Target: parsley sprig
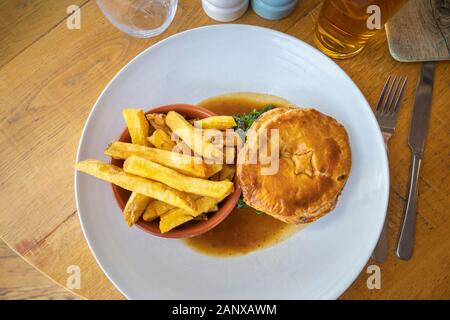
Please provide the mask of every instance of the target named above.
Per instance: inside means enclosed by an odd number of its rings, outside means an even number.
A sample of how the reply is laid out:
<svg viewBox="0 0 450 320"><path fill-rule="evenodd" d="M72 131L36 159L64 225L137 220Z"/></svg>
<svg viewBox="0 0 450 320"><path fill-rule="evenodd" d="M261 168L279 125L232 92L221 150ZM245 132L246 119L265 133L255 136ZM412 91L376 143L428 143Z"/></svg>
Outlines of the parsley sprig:
<svg viewBox="0 0 450 320"><path fill-rule="evenodd" d="M263 108L258 110L254 109L248 113L238 114L234 116L235 122L236 120L237 127L245 132L249 129L255 120L262 114L274 108L271 104Z"/></svg>
<svg viewBox="0 0 450 320"><path fill-rule="evenodd" d="M248 113L238 114L234 116L237 126L235 130L241 137L245 141L247 131L260 115L274 108L272 105L270 105L258 110L254 109ZM237 208L252 208L244 201L242 194L237 204ZM255 209L255 214L262 214L263 212Z"/></svg>
<svg viewBox="0 0 450 320"><path fill-rule="evenodd" d="M243 198L242 195L241 196L238 201L237 206L237 208L250 208L254 209L246 203ZM261 214L265 212L263 212L255 209L255 213L257 214Z"/></svg>

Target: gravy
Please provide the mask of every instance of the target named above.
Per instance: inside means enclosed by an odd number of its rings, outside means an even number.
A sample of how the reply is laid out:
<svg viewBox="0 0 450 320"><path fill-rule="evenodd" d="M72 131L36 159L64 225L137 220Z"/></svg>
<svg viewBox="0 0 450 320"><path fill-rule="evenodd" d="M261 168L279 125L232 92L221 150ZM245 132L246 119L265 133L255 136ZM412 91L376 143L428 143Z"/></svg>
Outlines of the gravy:
<svg viewBox="0 0 450 320"><path fill-rule="evenodd" d="M276 244L285 239L300 228L295 225L290 225L275 219L268 215L264 214L256 214L254 209L239 209L235 208L223 222L205 234L192 238L183 240L188 246L197 251L205 254L217 256L226 256L241 255Z"/></svg>
<svg viewBox="0 0 450 320"><path fill-rule="evenodd" d="M280 242L302 228L301 226L287 224L275 219L268 215L264 214L257 214L254 209L249 208L245 209L241 209L235 208L225 220L207 233L196 237L183 240L187 246L201 253L209 255L226 257L244 254L270 246ZM259 109L269 104L260 100L255 104L250 104L246 96L236 96L222 96L208 99L200 103L200 106L211 110L220 115L232 115L249 112L253 109Z"/></svg>

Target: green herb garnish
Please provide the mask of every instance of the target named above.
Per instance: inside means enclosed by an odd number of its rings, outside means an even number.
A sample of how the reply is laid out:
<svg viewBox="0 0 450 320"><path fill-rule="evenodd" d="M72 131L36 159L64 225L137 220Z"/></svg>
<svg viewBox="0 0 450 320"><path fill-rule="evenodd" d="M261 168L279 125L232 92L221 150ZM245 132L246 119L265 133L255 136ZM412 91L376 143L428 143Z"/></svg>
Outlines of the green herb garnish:
<svg viewBox="0 0 450 320"><path fill-rule="evenodd" d="M237 208L253 208L247 204L244 200L242 196L242 194L238 201L237 206ZM259 214L263 214L264 212L255 209L255 213L259 215Z"/></svg>
<svg viewBox="0 0 450 320"><path fill-rule="evenodd" d="M245 132L250 128L253 123L261 114L274 108L274 106L270 105L258 110L254 109L248 113L238 114L234 116L237 125L237 129L240 129Z"/></svg>
<svg viewBox="0 0 450 320"><path fill-rule="evenodd" d="M251 208L244 200L242 196L242 194L238 201L237 206L237 208Z"/></svg>
<svg viewBox="0 0 450 320"><path fill-rule="evenodd" d="M275 107L271 105L269 105L258 110L254 109L248 113L238 114L234 116L237 126L234 131L239 134L244 142L246 138L246 132L260 115L274 108ZM252 208L244 201L242 194L237 204L237 208ZM264 212L255 209L255 214L263 214Z"/></svg>

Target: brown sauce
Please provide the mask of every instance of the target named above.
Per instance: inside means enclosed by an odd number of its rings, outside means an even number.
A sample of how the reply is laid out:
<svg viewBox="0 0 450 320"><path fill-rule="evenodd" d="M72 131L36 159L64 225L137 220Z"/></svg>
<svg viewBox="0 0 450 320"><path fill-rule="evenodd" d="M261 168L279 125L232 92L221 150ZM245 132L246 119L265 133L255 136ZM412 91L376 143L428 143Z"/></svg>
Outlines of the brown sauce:
<svg viewBox="0 0 450 320"><path fill-rule="evenodd" d="M290 225L275 219L268 215L264 214L256 214L254 209L239 209L235 208L225 220L213 229L202 235L184 240L187 245L198 252L210 255L219 256L231 256L244 254L276 244L285 239L300 228L294 225Z"/></svg>
<svg viewBox="0 0 450 320"><path fill-rule="evenodd" d="M300 226L292 225L277 220L266 214L258 214L252 209L239 209L235 208L225 220L207 233L196 237L183 240L189 247L198 252L209 255L226 257L244 254L274 245L285 239L302 228ZM267 102L262 102L255 104L249 104L249 100L244 96L229 96L221 97L211 98L200 103L200 106L211 110L220 115L232 115L248 112L255 108L258 109L267 105Z"/></svg>

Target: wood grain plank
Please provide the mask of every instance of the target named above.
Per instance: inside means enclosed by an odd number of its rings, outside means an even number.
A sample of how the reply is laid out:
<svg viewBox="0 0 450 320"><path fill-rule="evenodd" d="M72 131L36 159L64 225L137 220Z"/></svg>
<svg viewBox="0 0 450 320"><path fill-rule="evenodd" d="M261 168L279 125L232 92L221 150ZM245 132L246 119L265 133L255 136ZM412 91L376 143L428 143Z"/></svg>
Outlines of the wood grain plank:
<svg viewBox="0 0 450 320"><path fill-rule="evenodd" d="M11 60L17 55L48 32L57 25L65 20L68 15L65 11L69 5L76 5L81 6L90 0L3 0L0 6L0 41L2 45L0 52L0 68Z"/></svg>
<svg viewBox="0 0 450 320"><path fill-rule="evenodd" d="M387 25L388 40L390 51L393 57L399 61L407 62L420 61L429 61L446 60L450 59L450 1L446 0L410 0L391 20Z"/></svg>
<svg viewBox="0 0 450 320"><path fill-rule="evenodd" d="M72 166L80 133L88 112L104 86L123 65L149 45L168 35L196 26L213 23L206 15L194 15L201 10L200 3L181 2L177 15L178 23L171 26L165 35L152 39L145 40L128 37L110 25L100 13L95 3L89 3L82 8L83 26L81 32L67 30L64 25L60 25L17 57L0 71L0 146L8 156L0 161L0 173L4 178L0 183L6 192L0 195L2 210L5 214L0 217L0 235L11 245L34 264L49 273L63 284L66 276L65 268L59 269L53 266L54 258L37 252L48 252L47 238L59 235L68 220L79 228L78 221L69 218L75 209L73 195L73 171ZM317 6L317 1L305 1L299 10L307 11ZM262 21L254 13L246 16L242 21L256 24ZM68 243L66 249L71 255L81 249L76 244ZM14 77L18 68L28 69L28 77ZM293 24L295 20L286 19L278 28L282 30ZM14 197L10 200L7 194L26 194L28 197ZM94 272L90 282L95 283L101 271ZM63 41L65 45L64 51L48 49L57 48ZM23 181L30 181L40 181L38 186ZM92 258L84 242L84 252ZM25 212L26 219L16 212ZM44 246L46 250L39 251Z"/></svg>
<svg viewBox="0 0 450 320"><path fill-rule="evenodd" d="M105 29L102 34L96 34L91 38L86 39L87 32L70 31L61 25L56 28L57 32L50 32L47 36L14 59L14 64L8 64L0 71L0 144L8 156L1 161L0 172L3 178L0 184L9 194L18 194L27 195L10 198L5 192L2 196L2 211L0 231L4 239L19 252L25 253L64 221L75 209L73 194L73 164L79 138L85 119L99 92L126 61L121 55L128 50L137 51L130 38L113 36L108 38ZM27 70L28 77L15 77L19 68ZM67 46L63 53L48 48L58 48L63 41ZM96 29L97 23L93 17L91 28ZM91 10L100 16L94 3ZM90 41L89 45L83 45L82 39ZM99 23L108 24L105 20ZM94 58L92 52L97 52ZM86 21L90 17L86 14Z"/></svg>
<svg viewBox="0 0 450 320"><path fill-rule="evenodd" d="M71 266L79 267L81 279L80 280L80 289L71 289L75 294L92 299L123 299L122 295L115 289L97 264L84 239L77 215L75 213L54 231L55 232L48 236L36 246L25 254L24 257L39 269L44 270L48 276L63 286L67 286L67 281L69 276L68 269Z"/></svg>
<svg viewBox="0 0 450 320"><path fill-rule="evenodd" d="M358 278L342 297L344 299L362 299L413 298L418 299L437 298L444 299L449 297L450 288L448 267L450 260L449 254L442 254L448 247L438 243L450 238L444 231L450 228L450 214L448 210L450 202L448 181L450 177L450 154L450 140L448 124L449 111L446 105L450 98L450 81L446 75L450 73L450 62L441 62L437 64L433 107L420 182L419 211L417 231L416 251L411 262L401 262L394 255L394 247L402 216L406 196L409 173L410 153L407 143L415 89L420 67L419 63L400 64L390 57L384 33L380 32L368 44L361 54L349 60L336 60L361 89L371 106L375 105L384 82L390 74L408 76L409 83L402 102L396 132L390 142L389 150L391 185L389 212L389 239L390 249L388 261L382 264L382 290L369 290L366 285L367 275L364 268ZM301 20L287 32L311 44L313 37L313 30L318 12L313 10L308 19ZM425 268L430 268L426 275L422 274ZM367 265L375 263L371 259ZM408 283L418 284L413 286Z"/></svg>
<svg viewBox="0 0 450 320"><path fill-rule="evenodd" d="M16 58L13 64L5 66L0 73L0 145L8 156L0 161L0 172L3 178L0 184L10 194L26 194L27 198L16 197L2 202L3 211L8 213L1 217L0 234L20 252L25 253L61 223L75 210L73 195L73 171L72 166L80 133L88 112L104 86L123 65L150 44L160 40L163 36L147 40L131 38L117 30L105 20L94 3L88 3L82 10L84 32L71 31L60 25L38 42ZM200 15L195 22L190 20L192 14L201 10L200 4L182 3L177 15L186 15L186 20L178 17L179 23L171 26L165 36L187 29L193 24L203 25L213 22L205 15ZM248 15L242 22L250 22L259 23L261 19L253 13ZM28 70L28 77L13 77L20 68ZM316 1L304 1L303 10L308 10L312 4L318 5ZM22 183L29 178L40 182L38 186ZM61 42L65 42L64 51L52 50L48 48L58 48ZM25 221L16 212L27 212L29 218ZM292 21L287 19L279 28L291 26ZM10 197L5 193L0 196L0 200L5 200ZM45 211L48 215L44 221L40 215ZM31 237L29 230L34 230Z"/></svg>
<svg viewBox="0 0 450 320"><path fill-rule="evenodd" d="M344 299L450 299L449 269L450 265L450 243L447 239L449 224L447 223L436 227L432 226L419 214L417 222L417 236L418 240L412 260L406 262L397 259L393 250L390 250L388 260L380 266L381 270L381 290L369 290L366 285L367 275L364 269L358 278L342 297ZM401 223L396 213L403 209L405 200L396 194L391 192L389 211L389 243L392 249L396 241L398 228ZM375 264L372 260L367 265Z"/></svg>
<svg viewBox="0 0 450 320"><path fill-rule="evenodd" d="M9 248L4 242L0 240L0 300L33 299L76 299L76 296L61 287L47 277L42 274L26 262Z"/></svg>
<svg viewBox="0 0 450 320"><path fill-rule="evenodd" d="M192 28L215 23L203 13L199 1L182 0L173 23L163 35L150 39L136 39L123 34L106 21L92 0L82 8L83 29L74 33L60 24L0 69L0 148L5 156L0 159L0 186L4 192L0 193L0 236L31 263L65 286L68 265L80 265L82 272L82 287L76 293L89 298L122 298L108 281L95 262L82 236L75 210L73 195L73 163L80 134L87 115L97 97L109 80L134 56L150 45L172 34ZM444 232L450 228L448 187L449 169L449 111L447 106L450 96L450 62L437 64L435 93L429 133L420 185L417 248L412 262L402 263L395 259L391 250L389 259L383 266L383 289L378 292L369 291L365 285L365 270L342 298L435 297L448 297L449 256L443 252L449 248L440 242L449 242L450 236ZM390 58L384 32L379 32L361 54L352 59L337 62L350 76L360 88L371 105L375 104L383 84L389 74L407 75L410 81L400 111L397 130L390 144L391 186L391 200L389 209L390 240L392 245L401 220L409 171L409 150L406 143L415 87L420 64L401 64ZM250 11L236 22L279 29L311 44L320 1L303 0L292 15L282 21L266 21ZM432 269L433 275L422 276L424 268ZM26 70L27 77L17 77L21 70ZM427 281L433 283L433 288L423 288ZM409 288L409 281L418 285Z"/></svg>

